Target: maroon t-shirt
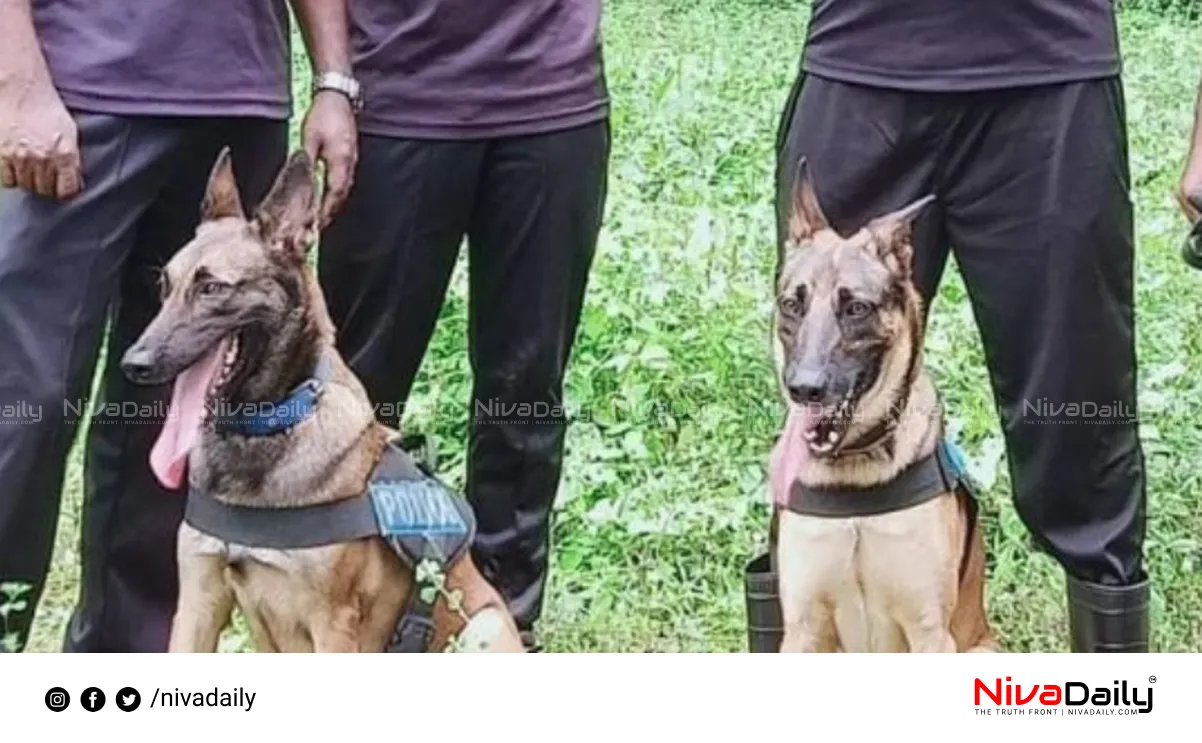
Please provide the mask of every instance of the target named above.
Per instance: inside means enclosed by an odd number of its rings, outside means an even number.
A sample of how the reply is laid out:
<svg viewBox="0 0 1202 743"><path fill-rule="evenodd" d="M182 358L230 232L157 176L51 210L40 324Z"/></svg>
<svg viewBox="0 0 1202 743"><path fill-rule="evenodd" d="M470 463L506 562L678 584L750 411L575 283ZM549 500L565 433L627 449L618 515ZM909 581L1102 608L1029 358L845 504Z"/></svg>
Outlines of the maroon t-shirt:
<svg viewBox="0 0 1202 743"><path fill-rule="evenodd" d="M348 0L356 75L364 86L365 106L359 126L364 133L397 137L451 139L509 136L554 131L597 121L606 117L608 101L602 66L600 33L601 0Z"/></svg>
<svg viewBox="0 0 1202 743"><path fill-rule="evenodd" d="M92 112L127 115L288 117L291 113L289 20L284 0L32 0L35 29L55 83L67 107Z"/></svg>
<svg viewBox="0 0 1202 743"><path fill-rule="evenodd" d="M1120 57L1112 0L839 0L814 0L804 58L805 71L839 81L899 89L935 91L966 91L1047 84L1109 77L1120 73Z"/></svg>

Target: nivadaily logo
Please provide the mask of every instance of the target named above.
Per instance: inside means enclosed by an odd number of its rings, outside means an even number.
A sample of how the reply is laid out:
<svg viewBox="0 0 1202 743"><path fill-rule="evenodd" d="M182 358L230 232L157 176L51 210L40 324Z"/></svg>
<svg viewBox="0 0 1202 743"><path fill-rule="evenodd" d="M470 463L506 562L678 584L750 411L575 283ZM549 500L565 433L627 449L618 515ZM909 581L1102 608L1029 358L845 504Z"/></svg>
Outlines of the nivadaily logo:
<svg viewBox="0 0 1202 743"><path fill-rule="evenodd" d="M1113 681L1113 687L1095 686L1079 681L1071 681L1058 684L1029 684L1012 683L1012 677L1005 677L1004 682L1000 677L988 682L977 677L974 684L974 702L979 714L989 714L992 707L999 707L1002 714L1122 715L1151 712L1153 708L1153 689L1151 685L1140 687L1124 681ZM1149 684L1155 684L1155 676L1149 678Z"/></svg>

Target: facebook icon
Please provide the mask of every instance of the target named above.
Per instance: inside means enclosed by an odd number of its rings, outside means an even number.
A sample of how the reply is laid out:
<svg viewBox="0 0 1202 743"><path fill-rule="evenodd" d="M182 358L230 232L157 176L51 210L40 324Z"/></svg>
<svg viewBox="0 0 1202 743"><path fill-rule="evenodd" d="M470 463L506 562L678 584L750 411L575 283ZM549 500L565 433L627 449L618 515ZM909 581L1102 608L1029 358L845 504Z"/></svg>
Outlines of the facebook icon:
<svg viewBox="0 0 1202 743"><path fill-rule="evenodd" d="M103 691L96 687L89 687L82 692L81 699L81 704L87 711L94 712L100 710L104 705L106 700Z"/></svg>

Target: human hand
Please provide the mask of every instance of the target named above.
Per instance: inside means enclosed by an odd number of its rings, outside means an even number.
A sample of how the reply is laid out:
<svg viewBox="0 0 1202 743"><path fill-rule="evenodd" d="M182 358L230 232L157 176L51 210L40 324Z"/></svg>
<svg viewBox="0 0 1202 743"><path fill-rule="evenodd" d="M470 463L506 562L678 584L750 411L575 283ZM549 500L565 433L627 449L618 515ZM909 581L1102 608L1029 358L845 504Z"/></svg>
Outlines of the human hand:
<svg viewBox="0 0 1202 743"><path fill-rule="evenodd" d="M320 161L324 167L324 185L319 226L325 228L344 203L352 185L357 161L357 129L350 101L342 94L335 91L323 90L317 92L307 113L302 128L303 147L314 162Z"/></svg>
<svg viewBox="0 0 1202 743"><path fill-rule="evenodd" d="M84 187L76 124L51 84L13 84L0 93L0 185L9 188L19 188L45 197L66 200L76 195Z"/></svg>

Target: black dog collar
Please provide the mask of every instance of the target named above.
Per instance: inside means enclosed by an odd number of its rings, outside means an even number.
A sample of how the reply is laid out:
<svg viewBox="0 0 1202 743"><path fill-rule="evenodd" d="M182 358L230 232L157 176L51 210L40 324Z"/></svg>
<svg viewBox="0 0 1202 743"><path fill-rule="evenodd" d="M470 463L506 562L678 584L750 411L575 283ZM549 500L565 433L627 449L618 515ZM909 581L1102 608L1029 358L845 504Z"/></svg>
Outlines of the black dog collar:
<svg viewBox="0 0 1202 743"><path fill-rule="evenodd" d="M865 517L898 511L924 503L965 483L965 474L962 466L957 466L956 457L942 437L931 454L909 466L889 482L866 488L812 488L795 481L789 491L786 508L798 514L831 518Z"/></svg>

